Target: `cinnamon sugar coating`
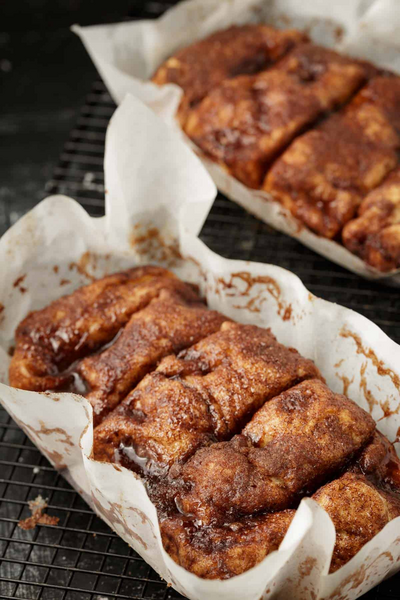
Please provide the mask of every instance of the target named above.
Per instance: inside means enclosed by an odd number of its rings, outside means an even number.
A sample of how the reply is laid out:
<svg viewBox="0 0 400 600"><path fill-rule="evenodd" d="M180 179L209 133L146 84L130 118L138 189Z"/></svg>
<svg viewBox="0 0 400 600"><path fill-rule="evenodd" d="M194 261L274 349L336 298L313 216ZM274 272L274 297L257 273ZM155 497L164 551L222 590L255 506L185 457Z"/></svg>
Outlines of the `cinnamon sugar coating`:
<svg viewBox="0 0 400 600"><path fill-rule="evenodd" d="M298 43L306 40L307 36L295 30L278 30L266 25L245 25L231 27L213 34L206 38L178 51L159 67L152 79L155 84L162 85L169 83L174 83L181 87L185 93L179 109L178 116L183 126L191 108L197 105L210 91L224 80L243 74L254 74L272 65Z"/></svg>
<svg viewBox="0 0 400 600"><path fill-rule="evenodd" d="M364 196L379 185L397 163L397 151L400 147L400 123L398 115L400 111L400 78L388 77L377 77L358 93L350 104L340 112L330 117L318 127L298 137L275 163L267 175L263 187L312 230L321 235L331 238L336 237L342 228L355 214Z"/></svg>
<svg viewBox="0 0 400 600"><path fill-rule="evenodd" d="M182 478L186 486L176 498L181 511L206 523L221 523L264 511L275 511L291 507L302 495L306 495L344 466L366 443L373 434L375 427L374 421L366 412L344 396L332 393L324 383L318 380L309 380L299 384L266 403L247 424L241 435L228 442L216 444L200 449L182 468Z"/></svg>
<svg viewBox="0 0 400 600"><path fill-rule="evenodd" d="M358 212L358 216L345 225L342 234L343 243L350 251L359 256L366 262L380 271L388 271L400 267L400 169L396 168L383 182L383 183L367 195L360 206Z"/></svg>
<svg viewBox="0 0 400 600"><path fill-rule="evenodd" d="M95 421L93 459L120 464L141 474L158 512L164 546L176 562L203 578L223 579L237 575L256 565L268 554L278 549L302 498L311 495L328 512L336 527L337 539L331 567L334 571L346 562L388 522L400 514L400 462L392 444L376 430L373 418L349 399L328 389L315 363L279 343L270 330L251 325L238 324L207 308L193 287L181 281L169 271L155 267L139 267L101 279L31 314L17 327L15 352L10 365L10 382L24 389L70 391L84 394L92 403Z"/></svg>
<svg viewBox="0 0 400 600"><path fill-rule="evenodd" d="M366 71L361 64L327 49L310 44L301 44L273 68L253 76L243 76L225 81L208 94L199 106L191 111L185 126L185 131L204 152L222 165L233 175L249 187L259 188L270 163L285 146L308 125L315 121L319 115L346 101L366 79Z"/></svg>
<svg viewBox="0 0 400 600"><path fill-rule="evenodd" d="M278 343L270 331L255 326L238 324L226 321L216 333L205 337L199 342L176 356L172 355L162 360L156 371L147 376L120 405L94 432L94 457L114 460L116 450L123 453L123 461L128 462L130 456L139 461L159 463L158 468L183 461L189 457L197 447L211 441L228 438L241 429L244 424L262 404L283 390L302 380L320 375L313 362L303 358L297 351L285 347Z"/></svg>

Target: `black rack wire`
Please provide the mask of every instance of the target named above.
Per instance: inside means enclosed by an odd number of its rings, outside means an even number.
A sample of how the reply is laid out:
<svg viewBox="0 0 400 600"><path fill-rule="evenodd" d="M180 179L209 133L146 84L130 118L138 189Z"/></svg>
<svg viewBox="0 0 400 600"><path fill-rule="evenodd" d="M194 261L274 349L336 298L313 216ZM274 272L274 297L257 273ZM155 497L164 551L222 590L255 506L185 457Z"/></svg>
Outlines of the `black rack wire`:
<svg viewBox="0 0 400 600"><path fill-rule="evenodd" d="M81 498L51 466L4 410L0 409L0 599L21 598L31 600L113 600L122 599L169 600L182 597L164 583L151 568L92 512ZM319 256L288 237L273 230L219 194L201 233L201 238L211 248L225 257L275 263L296 273L314 294L356 310L375 322L396 341L400 343L400 316L397 290L384 287L365 281ZM102 215L104 211L104 189L103 160L105 131L115 106L101 80L94 83L62 153L52 179L46 184L46 194L61 193L76 198L91 215ZM19 520L29 516L28 501L40 495L49 500L48 513L61 518L57 526L39 526L30 531L24 531L17 526ZM400 574L383 583L364 596L365 600L394 600L400 598ZM150 17L159 15L170 3L149 1L136 17Z"/></svg>

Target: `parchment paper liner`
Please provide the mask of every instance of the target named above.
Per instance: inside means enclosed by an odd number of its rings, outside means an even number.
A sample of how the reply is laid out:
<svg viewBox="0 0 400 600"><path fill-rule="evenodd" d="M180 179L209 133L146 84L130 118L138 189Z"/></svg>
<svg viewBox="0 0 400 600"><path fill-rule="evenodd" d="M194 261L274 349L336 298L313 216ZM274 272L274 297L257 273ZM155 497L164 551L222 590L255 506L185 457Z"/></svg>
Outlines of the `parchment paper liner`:
<svg viewBox="0 0 400 600"><path fill-rule="evenodd" d="M399 414L400 348L375 325L357 313L314 297L294 274L275 266L224 259L212 252L196 237L213 201L216 191L214 184L196 157L166 125L138 100L128 96L114 115L107 134L105 168L106 190L106 218L92 218L73 200L60 196L49 197L14 225L0 240L0 300L1 304L0 349L0 395L3 405L32 440L105 521L142 556L157 572L180 592L192 599L258 600L262 598L345 600L356 598L397 569L400 552L400 518L392 521L349 563L333 575L327 575L335 537L333 525L327 514L312 499L303 500L281 547L253 569L231 580L219 581L202 580L175 564L162 548L155 507L150 502L140 478L123 467L94 461L91 457L92 441L92 412L87 400L74 394L38 393L17 390L7 386L8 348L12 345L14 328L30 309L35 309L97 277L135 264L156 263L173 268L178 275L199 285L211 306L240 321L270 327L281 342L295 347L306 356L315 360L333 390L343 391L374 415L382 432L395 441L400 424Z"/></svg>
<svg viewBox="0 0 400 600"><path fill-rule="evenodd" d="M301 0L200 0L188 0L171 9L158 19L87 27L74 26L73 30L79 35L115 101L118 105L128 92L143 101L174 128L179 129L174 117L183 91L178 86L171 84L160 88L148 81L159 65L176 50L229 25L257 21L267 22L280 27L296 27L308 32L313 41L374 62L378 66L386 67L400 73L400 8L397 0ZM181 132L182 137L197 152L218 187L224 194L273 227L297 239L320 254L355 273L391 285L400 286L400 269L384 274L370 266L336 242L315 235L289 213L284 207L273 201L268 193L247 188L210 160Z"/></svg>

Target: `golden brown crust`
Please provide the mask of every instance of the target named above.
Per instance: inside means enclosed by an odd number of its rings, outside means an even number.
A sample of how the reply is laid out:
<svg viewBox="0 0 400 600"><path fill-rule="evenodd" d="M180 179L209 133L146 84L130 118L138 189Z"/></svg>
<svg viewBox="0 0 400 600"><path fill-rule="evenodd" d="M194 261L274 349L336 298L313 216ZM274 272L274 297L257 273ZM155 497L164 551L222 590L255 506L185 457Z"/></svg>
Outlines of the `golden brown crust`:
<svg viewBox="0 0 400 600"><path fill-rule="evenodd" d="M236 324L226 321L216 333L207 336L190 348L181 352L177 357L171 355L162 361L155 372L147 376L110 416L94 432L94 451L96 459L109 460L122 459L125 464L129 464L129 456L149 469L162 468L187 459L199 446L218 439L225 439L241 429L243 425L265 401L298 382L308 378L321 376L312 361L303 358L295 350L286 348L278 343L270 331L253 326Z"/></svg>
<svg viewBox="0 0 400 600"><path fill-rule="evenodd" d="M316 492L313 497L327 512L333 521L336 531L336 541L330 569L331 572L335 571L347 562L392 519L400 515L400 497L394 494L375 487L364 475L353 473L345 473L342 477L326 485Z"/></svg>
<svg viewBox="0 0 400 600"><path fill-rule="evenodd" d="M307 125L313 122L322 113L347 100L360 86L366 78L366 70L356 61L342 56L332 51L310 44L301 44L271 70L252 76L241 76L224 82L209 93L199 106L191 111L185 126L185 131L204 152L225 167L238 179L248 186L256 188L260 187L268 165L285 146Z"/></svg>
<svg viewBox="0 0 400 600"><path fill-rule="evenodd" d="M214 87L219 85L222 81L242 74L251 74L261 71L277 61L296 44L307 39L306 35L294 30L288 30L280 31L266 25L245 25L241 26L233 26L225 30L219 31L177 52L158 68L152 79L157 84L175 83L183 89L184 96L179 109L178 116L183 126L189 110L202 100Z"/></svg>
<svg viewBox="0 0 400 600"><path fill-rule="evenodd" d="M397 150L400 144L398 113L400 109L400 78L380 77L372 80L343 111L331 117L315 129L297 138L275 163L266 177L263 188L269 192L312 230L326 237L335 238L345 223L353 217L365 194L374 189L397 164Z"/></svg>
<svg viewBox="0 0 400 600"><path fill-rule="evenodd" d="M143 308L164 289L178 290L189 300L199 300L192 288L179 280L173 273L161 268L149 266L132 269L105 277L79 289L72 294L58 299L44 309L30 313L18 326L15 336L16 347L11 363L9 373L10 384L15 387L37 391L54 390L65 386L70 377L62 374L73 362L110 342L129 319L133 313Z"/></svg>
<svg viewBox="0 0 400 600"><path fill-rule="evenodd" d="M313 489L345 465L367 442L374 432L375 424L370 415L344 396L332 393L322 381L314 379L305 381L279 395L265 404L254 416L243 430L243 434L230 441L212 445L198 450L192 458L182 467L181 476L185 486L177 496L177 503L183 513L195 517L205 523L220 523L262 511L275 511L290 507L302 495Z"/></svg>
<svg viewBox="0 0 400 600"><path fill-rule="evenodd" d="M397 168L385 179L383 183L365 197L358 211L358 217L350 221L344 228L342 234L343 243L351 252L359 256L369 264L381 271L388 271L400 267L400 169Z"/></svg>
<svg viewBox="0 0 400 600"><path fill-rule="evenodd" d="M77 379L95 409L95 423L106 417L94 430L94 459L119 463L144 475L148 492L158 511L164 545L175 561L204 578L228 578L251 568L279 546L292 519L299 500L324 483L347 472L318 490L313 496L330 514L338 531L332 571L346 562L385 524L400 513L400 463L393 445L376 430L372 418L347 397L330 392L313 362L277 342L270 330L234 323L215 311L208 310L193 288L162 268L143 267L106 277L30 315L18 326L16 351L11 364L10 380L29 389L77 390Z"/></svg>
<svg viewBox="0 0 400 600"><path fill-rule="evenodd" d="M165 549L177 563L200 577L211 579L223 579L235 576L253 567L270 553L278 548L295 514L295 510L287 510L279 513L244 519L238 522L229 524L224 527L198 527L191 521L181 516L177 516L164 520L160 525L163 544Z"/></svg>
<svg viewBox="0 0 400 600"><path fill-rule="evenodd" d="M120 402L149 371L153 370L161 359L169 354L178 352L217 330L226 319L218 312L209 310L197 297L195 301L188 301L178 293L165 289L144 308L133 315L115 342L102 352L85 358L77 367L77 372L90 387L90 392L86 395L93 407L96 425Z"/></svg>

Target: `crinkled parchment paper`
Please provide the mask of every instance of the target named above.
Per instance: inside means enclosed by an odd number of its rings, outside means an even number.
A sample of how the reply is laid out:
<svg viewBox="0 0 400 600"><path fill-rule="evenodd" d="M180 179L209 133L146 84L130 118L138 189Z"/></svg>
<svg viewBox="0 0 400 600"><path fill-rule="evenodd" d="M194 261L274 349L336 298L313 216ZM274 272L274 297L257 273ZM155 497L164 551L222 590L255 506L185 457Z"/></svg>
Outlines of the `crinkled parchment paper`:
<svg viewBox="0 0 400 600"><path fill-rule="evenodd" d="M182 90L172 83L161 88L148 81L159 65L177 49L204 37L217 30L231 25L257 21L267 22L279 27L296 27L308 32L314 42L369 60L400 73L400 2L395 0L188 0L171 9L158 19L87 27L73 27L74 31L79 35L114 99L119 104L127 92L141 99L174 128L178 128L175 117ZM380 272L369 266L338 243L315 235L297 220L283 207L272 200L268 193L247 188L202 154L201 150L181 133L186 142L197 152L218 187L224 194L273 227L290 235L329 259L366 278L380 280L385 283L400 286L400 269L389 274Z"/></svg>
<svg viewBox="0 0 400 600"><path fill-rule="evenodd" d="M30 309L36 309L92 280L119 269L152 262L169 267L185 279L198 283L210 306L240 321L271 328L281 342L293 346L317 363L331 388L339 392L347 390L348 395L374 416L380 429L395 442L399 428L400 348L375 325L356 313L312 296L294 274L275 266L224 259L212 252L196 237L213 201L216 191L214 184L198 159L172 130L138 100L128 96L114 114L107 133L105 166L106 186L106 217L92 219L74 200L61 196L50 197L15 224L0 240L0 398L5 407L33 441L107 523L140 554L165 579L184 595L197 600L257 600L261 598L345 600L356 598L397 569L400 555L400 518L391 522L349 563L333 575L327 575L335 537L333 524L322 508L310 499L303 500L281 547L250 571L226 581L202 580L174 563L162 548L156 512L139 477L123 467L94 461L91 457L92 441L92 410L87 400L78 395L21 391L7 386L7 370L14 329Z"/></svg>

